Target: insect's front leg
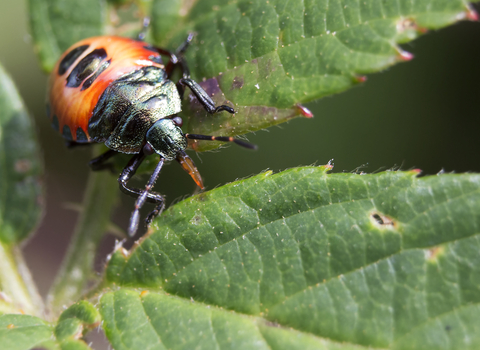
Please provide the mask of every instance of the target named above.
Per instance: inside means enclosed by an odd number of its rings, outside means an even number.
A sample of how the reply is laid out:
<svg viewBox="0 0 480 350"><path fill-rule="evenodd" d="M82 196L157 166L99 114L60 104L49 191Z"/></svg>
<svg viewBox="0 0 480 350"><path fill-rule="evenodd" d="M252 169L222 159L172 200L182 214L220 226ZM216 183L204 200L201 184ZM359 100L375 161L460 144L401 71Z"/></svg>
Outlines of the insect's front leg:
<svg viewBox="0 0 480 350"><path fill-rule="evenodd" d="M206 111L211 114L221 111L226 111L232 114L236 113L233 108L229 106L224 105L216 106L215 103L201 86L192 79L190 78L183 78L178 81L180 85L189 87L192 92L196 97L198 101L202 104Z"/></svg>
<svg viewBox="0 0 480 350"><path fill-rule="evenodd" d="M146 191L140 189L128 186L129 181L135 174L138 168L141 164L145 158L145 153L141 152L133 156L123 170L118 179L121 191L129 195L134 197L138 197ZM164 200L162 195L156 192L147 192L146 197L148 202L158 204L163 203Z"/></svg>

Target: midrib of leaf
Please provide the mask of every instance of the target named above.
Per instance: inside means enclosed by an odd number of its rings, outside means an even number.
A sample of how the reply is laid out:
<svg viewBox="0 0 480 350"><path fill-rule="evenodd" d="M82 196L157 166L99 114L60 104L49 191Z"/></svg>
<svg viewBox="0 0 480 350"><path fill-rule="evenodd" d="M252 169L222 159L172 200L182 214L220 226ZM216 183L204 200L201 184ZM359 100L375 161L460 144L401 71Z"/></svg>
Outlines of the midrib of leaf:
<svg viewBox="0 0 480 350"><path fill-rule="evenodd" d="M420 328L431 323L438 321L438 319L444 316L452 314L457 313L463 309L467 309L471 307L473 305L477 306L480 305L480 303L470 303L468 304L460 305L460 306L452 308L452 309L443 313L439 314L434 317L430 317L425 321L424 322L417 325L403 335L394 340L392 346L404 339L405 339Z"/></svg>
<svg viewBox="0 0 480 350"><path fill-rule="evenodd" d="M471 236L464 237L441 243L442 244L436 244L429 247L422 248L418 247L414 247L400 250L374 261L353 269L341 274L342 275L346 275L364 270L367 268L377 264L380 262L389 260L399 254L399 252L418 251L423 251L426 249L438 246L447 245L445 244L459 242L466 239L479 236L480 232L471 235ZM333 280L338 279L339 275L332 275L332 276L320 282L311 285L307 285L307 287L296 292L290 295L284 297L284 300L275 304L269 306L269 308L273 308L290 299L301 294L306 290L312 287L324 285ZM441 315L450 312L450 311L440 314ZM461 307L466 305L462 305ZM436 315L436 317L440 315Z"/></svg>

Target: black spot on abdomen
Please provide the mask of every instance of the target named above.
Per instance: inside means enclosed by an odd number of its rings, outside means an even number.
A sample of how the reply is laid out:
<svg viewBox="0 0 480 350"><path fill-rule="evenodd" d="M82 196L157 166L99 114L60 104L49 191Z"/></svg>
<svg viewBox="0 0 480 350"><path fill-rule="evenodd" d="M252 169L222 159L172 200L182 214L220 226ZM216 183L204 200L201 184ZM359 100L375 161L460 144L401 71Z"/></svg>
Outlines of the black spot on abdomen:
<svg viewBox="0 0 480 350"><path fill-rule="evenodd" d="M94 74L87 79L83 84L81 90L82 91L89 88L102 72L106 70L109 66L111 62L111 60L109 60L104 62L103 62Z"/></svg>
<svg viewBox="0 0 480 350"><path fill-rule="evenodd" d="M68 125L64 125L63 128L62 133L63 137L67 139L68 140L73 140L73 139L70 127Z"/></svg>
<svg viewBox="0 0 480 350"><path fill-rule="evenodd" d="M83 45L78 47L71 50L62 60L59 65L58 72L59 75L63 75L68 69L75 61L89 46L90 45Z"/></svg>
<svg viewBox="0 0 480 350"><path fill-rule="evenodd" d="M81 127L78 127L76 131L76 142L88 142L88 138L87 136Z"/></svg>
<svg viewBox="0 0 480 350"><path fill-rule="evenodd" d="M85 79L91 75L101 67L102 61L106 59L107 55L106 51L102 48L103 49L97 49L93 51L83 58L74 68L70 74L67 78L67 82L66 86L74 88L79 87Z"/></svg>

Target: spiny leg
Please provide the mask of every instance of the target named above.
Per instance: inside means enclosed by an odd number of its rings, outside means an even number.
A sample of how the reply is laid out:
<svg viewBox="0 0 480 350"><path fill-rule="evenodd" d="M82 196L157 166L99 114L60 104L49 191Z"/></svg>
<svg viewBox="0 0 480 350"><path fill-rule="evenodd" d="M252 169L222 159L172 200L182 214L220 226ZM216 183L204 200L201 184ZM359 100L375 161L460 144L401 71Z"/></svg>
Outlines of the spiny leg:
<svg viewBox="0 0 480 350"><path fill-rule="evenodd" d="M159 175L164 163L164 159L160 157L160 160L156 167L147 184L145 188L140 195L139 195L135 204L135 208L132 213L128 230L129 237L133 237L138 227L140 212L140 210L145 203L148 199L148 196L156 181ZM164 207L163 199L152 212L148 216L146 222L150 223L152 219L163 211Z"/></svg>
<svg viewBox="0 0 480 350"><path fill-rule="evenodd" d="M131 158L129 162L122 171L118 179L121 191L131 196L136 197L140 196L144 191L140 189L131 187L128 186L128 181L133 177L137 170L140 165L145 158L145 155L142 150L140 153L136 154ZM158 204L163 202L163 196L158 193L154 192L149 192L147 195L147 202Z"/></svg>
<svg viewBox="0 0 480 350"><path fill-rule="evenodd" d="M183 87L185 86L189 87L192 92L196 97L197 99L203 106L208 113L213 114L220 111L226 111L232 114L236 113L233 108L229 106L224 105L216 106L214 102L203 88L196 82L190 78L183 78L179 80L179 84Z"/></svg>
<svg viewBox="0 0 480 350"><path fill-rule="evenodd" d="M184 94L185 86L190 88L192 92L207 111L208 113L212 114L224 110L232 114L235 113L233 108L225 105L216 106L214 102L201 86L192 79L190 77L188 66L184 58L183 54L193 39L193 33L190 33L187 38L177 49L175 53L161 48L156 48L161 54L169 56L170 60L165 69L169 78L171 78L173 71L176 67L180 67L182 73L182 77L177 84L177 88L182 99Z"/></svg>

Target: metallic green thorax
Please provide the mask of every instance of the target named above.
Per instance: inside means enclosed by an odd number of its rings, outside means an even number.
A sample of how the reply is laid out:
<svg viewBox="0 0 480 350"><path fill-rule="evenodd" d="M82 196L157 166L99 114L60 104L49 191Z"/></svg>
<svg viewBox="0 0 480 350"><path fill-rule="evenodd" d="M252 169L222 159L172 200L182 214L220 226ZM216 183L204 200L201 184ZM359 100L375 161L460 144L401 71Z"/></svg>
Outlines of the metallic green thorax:
<svg viewBox="0 0 480 350"><path fill-rule="evenodd" d="M139 69L122 77L109 85L100 98L94 110L89 123L88 131L93 141L102 142L111 149L124 153L139 153L145 141L145 136L151 127L159 120L173 115L181 111L181 101L175 84L168 79L164 70L153 66ZM187 141L180 130L170 119L168 123L160 123L157 128L159 132L158 136L153 137L153 132L149 132L153 141L152 146L156 151L160 144L165 144L165 159L172 159L172 145L180 146L185 150ZM171 134L165 132L170 129ZM159 141L164 136L165 140Z"/></svg>

